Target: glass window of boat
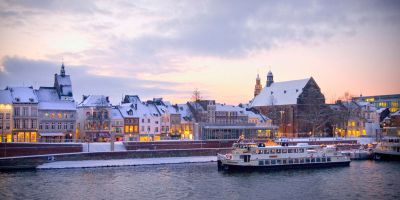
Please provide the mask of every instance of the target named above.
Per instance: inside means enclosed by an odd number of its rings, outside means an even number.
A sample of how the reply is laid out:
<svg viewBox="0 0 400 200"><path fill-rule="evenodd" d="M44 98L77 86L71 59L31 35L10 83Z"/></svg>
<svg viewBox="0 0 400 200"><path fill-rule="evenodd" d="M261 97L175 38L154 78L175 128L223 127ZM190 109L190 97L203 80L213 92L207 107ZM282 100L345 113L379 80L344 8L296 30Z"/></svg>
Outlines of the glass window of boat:
<svg viewBox="0 0 400 200"><path fill-rule="evenodd" d="M293 153L293 149L288 149L288 153Z"/></svg>
<svg viewBox="0 0 400 200"><path fill-rule="evenodd" d="M264 152L264 154L269 154L269 149L265 149Z"/></svg>
<svg viewBox="0 0 400 200"><path fill-rule="evenodd" d="M289 159L289 164L293 164L293 159Z"/></svg>
<svg viewBox="0 0 400 200"><path fill-rule="evenodd" d="M274 159L272 160L271 161L271 165L275 165L276 164L276 160Z"/></svg>
<svg viewBox="0 0 400 200"><path fill-rule="evenodd" d="M259 160L259 165L264 165L264 160Z"/></svg>
<svg viewBox="0 0 400 200"><path fill-rule="evenodd" d="M287 153L287 149L282 149L282 153Z"/></svg>
<svg viewBox="0 0 400 200"><path fill-rule="evenodd" d="M281 149L276 149L276 153L280 154L281 153Z"/></svg>
<svg viewBox="0 0 400 200"><path fill-rule="evenodd" d="M331 161L331 157L328 157L327 160L329 163Z"/></svg>
<svg viewBox="0 0 400 200"><path fill-rule="evenodd" d="M315 158L311 158L311 162L315 162Z"/></svg>
<svg viewBox="0 0 400 200"><path fill-rule="evenodd" d="M316 162L321 162L321 160L318 156L318 158L316 158Z"/></svg>
<svg viewBox="0 0 400 200"><path fill-rule="evenodd" d="M299 161L296 157L296 159L294 159L294 163L299 163Z"/></svg>
<svg viewBox="0 0 400 200"><path fill-rule="evenodd" d="M310 158L306 158L306 162L309 163L310 163Z"/></svg>
<svg viewBox="0 0 400 200"><path fill-rule="evenodd" d="M322 162L326 162L326 158L324 157L322 158L321 159Z"/></svg>
<svg viewBox="0 0 400 200"><path fill-rule="evenodd" d="M304 163L304 159L302 158L298 160L301 162L299 163Z"/></svg>
<svg viewBox="0 0 400 200"><path fill-rule="evenodd" d="M270 161L269 160L265 160L265 165L269 165L270 163Z"/></svg>
<svg viewBox="0 0 400 200"><path fill-rule="evenodd" d="M276 153L276 149L271 149L271 154L275 154Z"/></svg>
<svg viewBox="0 0 400 200"><path fill-rule="evenodd" d="M299 149L300 154L301 153L304 153L304 149Z"/></svg>
<svg viewBox="0 0 400 200"><path fill-rule="evenodd" d="M277 162L278 165L281 165L282 164L282 160L278 159Z"/></svg>
<svg viewBox="0 0 400 200"><path fill-rule="evenodd" d="M287 162L286 158L285 160L284 158L282 161L283 164L286 164Z"/></svg>

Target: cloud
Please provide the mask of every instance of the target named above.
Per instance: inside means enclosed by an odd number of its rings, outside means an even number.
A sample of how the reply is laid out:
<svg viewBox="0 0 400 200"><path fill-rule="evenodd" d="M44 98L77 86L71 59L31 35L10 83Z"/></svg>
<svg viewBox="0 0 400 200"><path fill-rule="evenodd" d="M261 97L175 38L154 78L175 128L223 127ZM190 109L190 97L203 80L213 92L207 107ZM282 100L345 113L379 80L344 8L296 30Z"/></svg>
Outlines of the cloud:
<svg viewBox="0 0 400 200"><path fill-rule="evenodd" d="M72 66L66 65L66 71L71 77L75 99L76 101L80 101L83 94L100 94L109 95L113 103L118 103L120 100L123 94L139 94L142 98L147 99L157 96L176 94L176 95L185 94L190 94L190 91L180 90L175 89L179 83L156 80L145 80L132 77L128 78L95 75L88 71L93 67L83 66ZM2 70L0 70L0 87L4 88L7 86L33 86L37 88L41 86L53 86L54 74L59 72L60 68L60 64L44 60L33 60L17 57L4 57L2 60Z"/></svg>

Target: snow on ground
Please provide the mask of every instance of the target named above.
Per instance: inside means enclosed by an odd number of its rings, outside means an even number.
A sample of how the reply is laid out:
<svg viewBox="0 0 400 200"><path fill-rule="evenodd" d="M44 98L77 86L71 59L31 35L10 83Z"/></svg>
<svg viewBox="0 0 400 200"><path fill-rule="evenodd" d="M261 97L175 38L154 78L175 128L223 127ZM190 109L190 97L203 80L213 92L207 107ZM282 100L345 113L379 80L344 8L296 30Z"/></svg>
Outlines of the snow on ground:
<svg viewBox="0 0 400 200"><path fill-rule="evenodd" d="M197 156L195 157L176 157L154 158L128 159L103 160L93 160L71 161L59 161L48 163L43 164L38 166L37 169L55 169L78 168L82 168L105 167L127 166L148 165L170 164L187 163L213 162L217 161L217 156Z"/></svg>
<svg viewBox="0 0 400 200"><path fill-rule="evenodd" d="M96 143L82 143L83 151L83 152L110 152L111 150L111 144L108 142L100 142ZM125 147L122 142L115 142L114 145L114 151L126 151ZM89 151L88 150L89 148Z"/></svg>

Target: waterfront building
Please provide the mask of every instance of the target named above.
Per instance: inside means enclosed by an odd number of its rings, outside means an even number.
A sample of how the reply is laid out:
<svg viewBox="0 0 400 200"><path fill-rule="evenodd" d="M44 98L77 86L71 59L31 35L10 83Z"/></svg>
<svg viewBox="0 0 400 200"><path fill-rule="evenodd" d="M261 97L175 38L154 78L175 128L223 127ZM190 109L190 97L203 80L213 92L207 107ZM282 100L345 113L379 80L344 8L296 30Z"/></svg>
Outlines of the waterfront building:
<svg viewBox="0 0 400 200"><path fill-rule="evenodd" d="M254 97L250 102L249 107L256 110L272 119L273 124L279 127L279 135L286 137L295 137L299 135L304 136L323 132L325 127L325 122L328 115L327 112L327 107L325 104L325 98L315 80L311 77L306 79L277 82L274 82L272 72L269 70L267 77L266 85L257 96Z"/></svg>
<svg viewBox="0 0 400 200"><path fill-rule="evenodd" d="M129 104L133 105L132 111L139 119L139 141L156 141L161 139L161 134L160 129L161 125L160 120L161 122L161 115L154 104L150 102L142 102L137 95L126 95L123 100L121 104Z"/></svg>
<svg viewBox="0 0 400 200"><path fill-rule="evenodd" d="M121 114L123 118L124 122L124 140L127 141L139 141L139 123L140 117L136 111L137 109L137 103L122 103L121 105L117 106L117 107Z"/></svg>
<svg viewBox="0 0 400 200"><path fill-rule="evenodd" d="M118 107L118 106L114 107L113 107L111 111L111 135L114 135L115 139L115 141L123 141L125 137L124 130L124 119Z"/></svg>
<svg viewBox="0 0 400 200"><path fill-rule="evenodd" d="M171 117L171 125L170 134L172 138L183 139L187 139L191 140L193 139L198 140L199 138L198 130L195 127L197 123L195 122L194 117L188 105L189 104L176 104L172 107L175 109L176 114L172 114Z"/></svg>
<svg viewBox="0 0 400 200"><path fill-rule="evenodd" d="M38 98L38 115L39 125L38 129L41 142L57 142L72 141L78 138L76 135L76 105L73 97L71 79L70 81L70 76L65 73L65 67L63 63L59 74L54 74L54 87L41 87L37 90L34 91Z"/></svg>
<svg viewBox="0 0 400 200"><path fill-rule="evenodd" d="M108 141L111 139L111 120L110 116L112 108L110 101L108 96L100 95L89 95L87 96L83 95L82 101L77 106L77 131L80 139L91 142L95 141L99 142Z"/></svg>
<svg viewBox="0 0 400 200"><path fill-rule="evenodd" d="M366 96L354 97L351 99L357 102L369 102L374 105L377 109L385 108L389 108L390 112L393 113L397 112L399 110L400 98L400 94L392 94L388 95L384 95Z"/></svg>
<svg viewBox="0 0 400 200"><path fill-rule="evenodd" d="M37 142L39 137L38 132L38 100L36 95L32 87L8 87L4 90L8 90L11 94L12 99L13 117L12 142Z"/></svg>
<svg viewBox="0 0 400 200"><path fill-rule="evenodd" d="M9 90L0 90L0 142L12 142L12 137L13 117L13 112L12 99L11 94Z"/></svg>

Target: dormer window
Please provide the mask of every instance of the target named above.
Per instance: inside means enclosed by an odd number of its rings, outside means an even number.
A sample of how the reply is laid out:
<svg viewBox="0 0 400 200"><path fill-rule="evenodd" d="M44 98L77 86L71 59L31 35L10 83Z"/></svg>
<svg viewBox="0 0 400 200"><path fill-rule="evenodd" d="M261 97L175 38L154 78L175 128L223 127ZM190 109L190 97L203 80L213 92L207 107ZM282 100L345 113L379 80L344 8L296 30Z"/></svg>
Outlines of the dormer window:
<svg viewBox="0 0 400 200"><path fill-rule="evenodd" d="M286 92L288 91L284 90L284 94L286 94Z"/></svg>
<svg viewBox="0 0 400 200"><path fill-rule="evenodd" d="M33 98L29 98L29 101L32 102L35 100Z"/></svg>
<svg viewBox="0 0 400 200"><path fill-rule="evenodd" d="M271 94L274 94L273 90L272 92L271 90Z"/></svg>
<svg viewBox="0 0 400 200"><path fill-rule="evenodd" d="M296 89L296 93L300 90Z"/></svg>
<svg viewBox="0 0 400 200"><path fill-rule="evenodd" d="M21 99L17 97L16 96L15 101L19 102L20 100Z"/></svg>

